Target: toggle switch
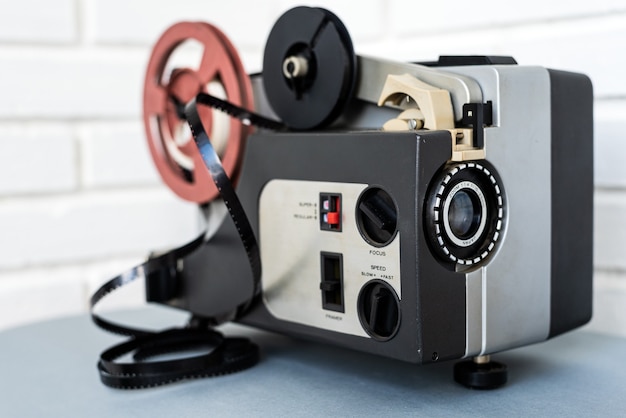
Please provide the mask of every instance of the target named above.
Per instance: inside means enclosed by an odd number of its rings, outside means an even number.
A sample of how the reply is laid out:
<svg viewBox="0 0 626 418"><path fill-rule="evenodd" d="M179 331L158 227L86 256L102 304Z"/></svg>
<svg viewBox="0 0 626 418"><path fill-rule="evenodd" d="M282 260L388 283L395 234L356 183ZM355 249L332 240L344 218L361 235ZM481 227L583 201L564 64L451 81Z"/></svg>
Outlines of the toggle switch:
<svg viewBox="0 0 626 418"><path fill-rule="evenodd" d="M329 193L320 193L320 229L324 230L340 232L342 228L341 209L341 194Z"/></svg>

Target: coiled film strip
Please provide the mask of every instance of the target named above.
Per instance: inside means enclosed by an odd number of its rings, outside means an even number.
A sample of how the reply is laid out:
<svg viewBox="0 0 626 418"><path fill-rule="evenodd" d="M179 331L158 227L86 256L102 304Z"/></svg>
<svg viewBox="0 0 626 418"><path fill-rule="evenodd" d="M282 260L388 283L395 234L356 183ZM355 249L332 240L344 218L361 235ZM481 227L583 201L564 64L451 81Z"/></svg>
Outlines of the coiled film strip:
<svg viewBox="0 0 626 418"><path fill-rule="evenodd" d="M147 132L153 156L163 178L173 191L189 200L205 203L217 197L221 198L237 228L243 247L247 253L254 280L253 293L249 300L234 308L228 319L237 319L246 312L260 289L261 266L259 249L254 233L236 193L229 174L234 172L243 137L244 127L251 124L276 129L284 128L282 124L262 117L234 103L204 93L206 82L212 81L203 77L198 84L198 77L190 69L174 70L170 85L154 86L154 54L147 75L146 102L155 97L158 103L145 106L146 129L156 122L160 130ZM226 338L212 329L222 318L193 318L186 327L153 332L114 323L95 313L94 308L107 294L137 279L145 278L149 286L151 280L176 280L179 262L196 251L208 241L205 232L191 242L166 253L154 257L105 283L93 295L90 302L92 319L97 325L106 330L133 338L103 352L97 365L103 384L117 388L138 388L159 385L182 379L220 375L249 368L259 360L258 347L245 338ZM238 80L240 88L226 87L226 92L233 90L239 102L250 83L240 64L217 70L220 60L227 60L229 64L240 63L232 46L221 32L208 24L176 24L167 31L156 46L153 54L171 53L171 45L181 43L187 28L196 36L199 32L213 43L204 46L218 49L211 75L221 80ZM208 105L233 116L229 138L236 145L227 145L226 154L230 156L230 166L222 162L211 142L204 124ZM188 124L193 138L192 144L184 144L184 151L193 157L193 172L186 172L167 151L173 130L173 125L181 120ZM197 356L161 361L145 361L161 354L188 350L197 347L209 347L208 352ZM133 362L118 362L119 358L133 352ZM206 194L207 177L215 193ZM184 107L180 104L188 98L193 94ZM157 56L158 68L164 68ZM251 95L246 95L244 102L251 99ZM202 63L207 60L205 49Z"/></svg>

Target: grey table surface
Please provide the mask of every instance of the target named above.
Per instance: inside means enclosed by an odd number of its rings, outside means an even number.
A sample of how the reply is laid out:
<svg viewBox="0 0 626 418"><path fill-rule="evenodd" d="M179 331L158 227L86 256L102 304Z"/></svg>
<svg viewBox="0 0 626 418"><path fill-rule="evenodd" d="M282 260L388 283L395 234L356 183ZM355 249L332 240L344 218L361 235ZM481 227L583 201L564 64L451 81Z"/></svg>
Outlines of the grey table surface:
<svg viewBox="0 0 626 418"><path fill-rule="evenodd" d="M215 378L187 381L155 388L136 390L116 390L101 385L96 369L96 362L100 352L120 339L96 328L87 315L82 315L33 324L0 332L0 417L52 416L57 417L138 416L402 416L626 416L626 339L576 331L542 343L499 354L495 358L509 365L509 383L501 389L490 391L467 390L452 381L453 361L423 367L326 345L297 340L237 325L223 327L226 334L250 336L262 348L262 360L256 367L240 373ZM160 327L183 323L183 315L163 309L142 309L112 314L111 318Z"/></svg>

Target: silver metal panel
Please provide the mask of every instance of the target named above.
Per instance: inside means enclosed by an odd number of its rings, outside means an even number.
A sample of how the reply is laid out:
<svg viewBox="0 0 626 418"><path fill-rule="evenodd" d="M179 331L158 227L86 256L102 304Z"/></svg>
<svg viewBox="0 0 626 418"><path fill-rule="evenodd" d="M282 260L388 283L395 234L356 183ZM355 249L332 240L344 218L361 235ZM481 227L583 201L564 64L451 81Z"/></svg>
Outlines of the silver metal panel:
<svg viewBox="0 0 626 418"><path fill-rule="evenodd" d="M475 356L481 353L483 344L482 338L483 334L483 311L482 307L483 289L483 278L485 271L484 267L466 275L466 322L467 326L466 333L466 348L465 357Z"/></svg>
<svg viewBox="0 0 626 418"><path fill-rule="evenodd" d="M507 225L497 254L486 267L482 282L482 301L468 296L468 321L480 302L483 315L481 355L548 339L550 323L551 251L551 110L549 74L546 69L537 67L503 66L490 67L478 66L445 69L474 78L482 87L485 101L494 101L494 127L485 129L487 158L499 171L507 196ZM467 287L474 295L475 278L468 274ZM478 332L475 326L468 324L468 332ZM475 334L467 340L475 341ZM473 351L468 345L468 352Z"/></svg>
<svg viewBox="0 0 626 418"><path fill-rule="evenodd" d="M264 303L272 315L283 320L354 335L369 337L360 324L357 311L358 293L369 280L379 279L393 287L398 297L402 299L400 273L400 236L399 232L391 243L382 248L377 248L370 245L361 237L356 224L355 210L358 198L368 185L362 184L285 180L271 180L263 189L259 200L260 240L263 275L262 280ZM321 275L320 252L339 253L343 255L343 271L344 313L323 309L320 289ZM342 232L320 230L318 205L320 193L340 193L342 200Z"/></svg>

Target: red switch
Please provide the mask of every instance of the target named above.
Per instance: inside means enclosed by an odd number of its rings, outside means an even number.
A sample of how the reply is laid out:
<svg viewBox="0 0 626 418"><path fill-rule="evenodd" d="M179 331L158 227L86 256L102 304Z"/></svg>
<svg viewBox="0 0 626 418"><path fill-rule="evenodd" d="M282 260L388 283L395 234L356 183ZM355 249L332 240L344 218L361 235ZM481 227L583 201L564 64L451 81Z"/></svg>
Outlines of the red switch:
<svg viewBox="0 0 626 418"><path fill-rule="evenodd" d="M338 225L340 222L339 216L339 212L329 212L328 214L327 212L327 217L326 222L330 225Z"/></svg>
<svg viewBox="0 0 626 418"><path fill-rule="evenodd" d="M342 228L341 221L341 194L335 193L320 193L320 229L330 231L341 232Z"/></svg>

